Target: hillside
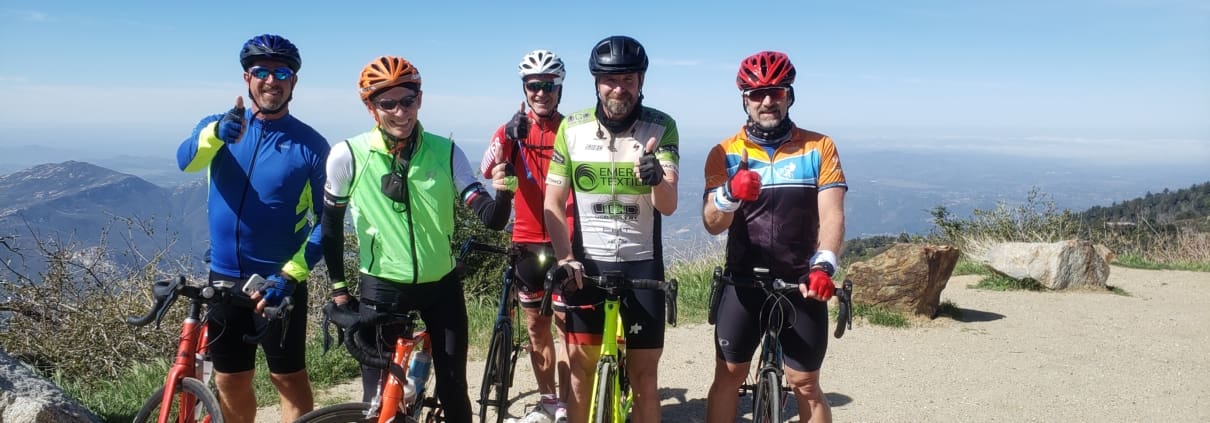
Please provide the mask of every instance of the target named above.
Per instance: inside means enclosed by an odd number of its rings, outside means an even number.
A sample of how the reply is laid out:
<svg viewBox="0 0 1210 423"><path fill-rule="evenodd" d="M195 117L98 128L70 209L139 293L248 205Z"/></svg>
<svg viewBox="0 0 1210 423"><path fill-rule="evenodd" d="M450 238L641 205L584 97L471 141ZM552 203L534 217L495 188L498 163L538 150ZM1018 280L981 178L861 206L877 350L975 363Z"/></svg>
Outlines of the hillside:
<svg viewBox="0 0 1210 423"><path fill-rule="evenodd" d="M83 249L98 246L106 236L106 247L113 247L107 259L121 265L138 265L131 249L144 253L153 253L171 245L171 252L189 254L193 243L204 239L205 193L200 183L185 184L174 188L163 188L138 177L83 162L68 161L36 166L0 177L0 232L9 248L0 251L0 260L8 261L27 274L35 274L42 269L36 248L38 241Z"/></svg>
<svg viewBox="0 0 1210 423"><path fill-rule="evenodd" d="M1145 196L1121 202L1116 202L1110 206L1099 206L1091 208L1080 214L1083 219L1090 222L1114 222L1139 223L1146 222L1162 224L1169 224L1185 221L1200 222L1204 230L1210 230L1206 221L1210 216L1210 181L1174 191L1166 189L1159 193L1148 192Z"/></svg>

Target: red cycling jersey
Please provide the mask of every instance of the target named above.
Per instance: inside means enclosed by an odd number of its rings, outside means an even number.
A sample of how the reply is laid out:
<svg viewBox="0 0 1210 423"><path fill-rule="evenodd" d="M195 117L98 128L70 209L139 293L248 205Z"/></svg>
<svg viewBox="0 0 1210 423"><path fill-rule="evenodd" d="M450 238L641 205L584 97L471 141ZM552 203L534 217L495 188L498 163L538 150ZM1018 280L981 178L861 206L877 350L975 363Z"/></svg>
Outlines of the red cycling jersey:
<svg viewBox="0 0 1210 423"><path fill-rule="evenodd" d="M543 205L545 193L545 181L553 151L554 139L563 116L557 112L549 118L539 118L532 110L528 112L530 126L526 140L511 140L505 134L505 125L501 125L495 132L491 142L481 161L481 172L485 178L491 178L491 170L496 164L504 162L512 163L517 176L518 184L514 208L515 212L512 233L512 241L518 243L548 243L550 239L545 227L543 213ZM568 227L574 227L574 205L573 198L569 197L565 211L568 221Z"/></svg>

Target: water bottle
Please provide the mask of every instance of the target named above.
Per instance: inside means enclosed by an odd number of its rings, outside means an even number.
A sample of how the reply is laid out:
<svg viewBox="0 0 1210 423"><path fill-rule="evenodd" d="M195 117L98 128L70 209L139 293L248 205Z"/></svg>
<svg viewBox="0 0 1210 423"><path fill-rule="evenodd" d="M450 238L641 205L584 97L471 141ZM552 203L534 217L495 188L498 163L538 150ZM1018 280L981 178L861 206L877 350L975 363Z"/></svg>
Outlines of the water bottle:
<svg viewBox="0 0 1210 423"><path fill-rule="evenodd" d="M409 370L407 375L408 385L405 389L405 397L409 387L413 392L411 398L423 398L425 385L431 373L431 366L432 358L430 354L424 351L416 351L412 356L409 365Z"/></svg>

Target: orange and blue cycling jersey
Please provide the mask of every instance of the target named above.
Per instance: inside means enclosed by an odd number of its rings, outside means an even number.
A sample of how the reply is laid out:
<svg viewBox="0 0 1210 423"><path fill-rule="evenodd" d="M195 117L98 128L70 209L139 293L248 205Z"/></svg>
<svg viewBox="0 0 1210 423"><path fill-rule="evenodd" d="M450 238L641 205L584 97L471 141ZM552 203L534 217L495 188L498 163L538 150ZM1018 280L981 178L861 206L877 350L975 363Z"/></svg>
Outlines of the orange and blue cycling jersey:
<svg viewBox="0 0 1210 423"><path fill-rule="evenodd" d="M728 232L726 268L735 276L749 276L753 267L769 268L773 276L793 281L809 271L811 255L816 251L819 228L818 193L823 190L837 188L847 190L847 184L834 143L829 136L795 127L789 139L774 147L767 148L750 140L744 130L716 145L708 155L705 167L705 193L706 197L738 170L743 151L747 152L749 169L761 175L761 190L756 201L745 202L736 212Z"/></svg>

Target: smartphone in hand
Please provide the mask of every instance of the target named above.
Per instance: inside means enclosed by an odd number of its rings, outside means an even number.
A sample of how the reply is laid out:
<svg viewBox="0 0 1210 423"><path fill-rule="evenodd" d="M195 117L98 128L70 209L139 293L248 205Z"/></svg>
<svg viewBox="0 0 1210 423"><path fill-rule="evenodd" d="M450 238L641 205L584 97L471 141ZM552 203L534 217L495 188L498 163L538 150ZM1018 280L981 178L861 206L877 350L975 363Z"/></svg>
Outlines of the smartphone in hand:
<svg viewBox="0 0 1210 423"><path fill-rule="evenodd" d="M243 287L242 290L246 295L251 296L255 293L260 290L263 285L268 281L258 274L253 274L247 281Z"/></svg>

